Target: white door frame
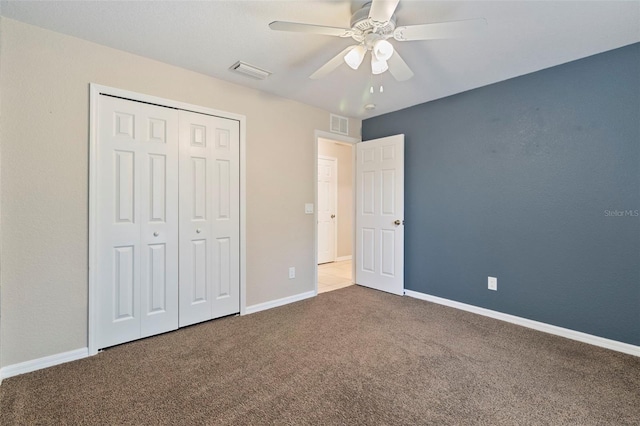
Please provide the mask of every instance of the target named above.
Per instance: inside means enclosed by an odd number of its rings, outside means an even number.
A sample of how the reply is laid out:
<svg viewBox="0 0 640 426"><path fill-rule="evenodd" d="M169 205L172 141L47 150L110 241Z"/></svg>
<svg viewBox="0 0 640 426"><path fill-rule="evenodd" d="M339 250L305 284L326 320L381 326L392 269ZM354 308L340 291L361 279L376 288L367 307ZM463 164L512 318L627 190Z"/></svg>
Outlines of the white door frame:
<svg viewBox="0 0 640 426"><path fill-rule="evenodd" d="M318 295L318 231L317 226L318 216L317 212L318 198L318 151L319 139L327 139L351 145L352 153L352 188L355 188L355 168L356 164L355 151L355 145L362 140L325 131L315 130L314 136L315 140L314 173L314 180L315 184L314 191L314 268L314 295ZM352 233L352 259L356 258L353 252L355 250L355 225ZM352 223L355 224L355 198L356 194L354 189L353 194L353 202L354 208L352 211ZM355 277L355 262L352 262L352 277Z"/></svg>
<svg viewBox="0 0 640 426"><path fill-rule="evenodd" d="M320 159L329 160L334 162L334 177L333 181L334 183L333 188L334 200L335 218L333 226L334 242L334 257L333 261L335 261L337 257L338 240L337 242L338 232L338 222L339 218L337 214L338 206L338 159L334 157L322 155L318 155L317 158ZM316 211L318 208L318 202L316 197ZM318 224L316 221L316 229Z"/></svg>
<svg viewBox="0 0 640 426"><path fill-rule="evenodd" d="M95 338L97 330L97 290L98 280L96 275L97 269L97 202L96 191L98 187L97 162L97 148L98 101L101 94L114 96L130 100L153 104L166 107L184 110L237 120L240 126L240 254L240 314L244 315L246 311L246 117L243 115L231 113L177 101L90 83L89 174L89 238L88 247L89 251L88 298L89 305L88 314L88 348L90 356L98 353L97 343Z"/></svg>

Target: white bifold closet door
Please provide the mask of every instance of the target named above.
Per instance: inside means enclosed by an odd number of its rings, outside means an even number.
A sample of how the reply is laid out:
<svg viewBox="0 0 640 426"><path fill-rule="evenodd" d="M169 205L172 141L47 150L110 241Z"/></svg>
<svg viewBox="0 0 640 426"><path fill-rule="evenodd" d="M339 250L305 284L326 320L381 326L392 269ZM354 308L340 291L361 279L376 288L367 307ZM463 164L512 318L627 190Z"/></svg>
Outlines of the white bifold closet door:
<svg viewBox="0 0 640 426"><path fill-rule="evenodd" d="M239 140L239 121L184 111L180 111L180 296L180 327L239 312Z"/></svg>
<svg viewBox="0 0 640 426"><path fill-rule="evenodd" d="M94 299L96 330L95 342L98 349L173 330L179 327L236 313L240 310L239 160L240 124L237 120L222 118L108 96L100 94L97 106L96 183L91 195L96 201L95 218L96 240L96 295Z"/></svg>
<svg viewBox="0 0 640 426"><path fill-rule="evenodd" d="M97 346L101 348L178 328L178 141L179 135L177 110L110 97L102 95L98 107L98 153L97 218L97 267L98 287L97 320L98 327Z"/></svg>

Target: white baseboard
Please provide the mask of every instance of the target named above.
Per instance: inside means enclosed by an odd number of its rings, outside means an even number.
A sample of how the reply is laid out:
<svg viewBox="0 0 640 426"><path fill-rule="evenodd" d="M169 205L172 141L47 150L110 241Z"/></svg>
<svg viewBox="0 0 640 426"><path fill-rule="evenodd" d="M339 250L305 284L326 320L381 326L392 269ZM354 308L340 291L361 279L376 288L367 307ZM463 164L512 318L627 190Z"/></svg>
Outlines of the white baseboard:
<svg viewBox="0 0 640 426"><path fill-rule="evenodd" d="M336 257L335 261L338 262L343 261L352 260L352 255L347 255L349 256L344 256Z"/></svg>
<svg viewBox="0 0 640 426"><path fill-rule="evenodd" d="M245 314L250 314L273 308L285 305L291 303L299 301L316 296L316 291L312 290L307 292L279 299L258 304L249 306L247 306L245 310Z"/></svg>
<svg viewBox="0 0 640 426"><path fill-rule="evenodd" d="M405 289L405 295L415 298L466 311L493 318L540 331L556 335L589 344L640 357L640 346L633 345L597 336L528 319L459 302Z"/></svg>
<svg viewBox="0 0 640 426"><path fill-rule="evenodd" d="M48 356L11 365L6 366L0 369L0 379L3 379L22 374L53 366L64 363L88 357L88 348L81 348L75 350Z"/></svg>

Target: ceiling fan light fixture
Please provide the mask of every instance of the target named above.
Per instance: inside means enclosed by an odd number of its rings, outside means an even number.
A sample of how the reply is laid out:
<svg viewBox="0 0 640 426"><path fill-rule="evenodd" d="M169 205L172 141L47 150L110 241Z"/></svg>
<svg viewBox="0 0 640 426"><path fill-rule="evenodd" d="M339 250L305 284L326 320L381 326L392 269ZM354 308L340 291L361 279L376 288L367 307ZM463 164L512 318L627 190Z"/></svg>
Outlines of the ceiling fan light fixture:
<svg viewBox="0 0 640 426"><path fill-rule="evenodd" d="M285 21L273 21L268 26L273 30L325 35L344 38L351 38L359 43L345 48L312 74L309 78L316 80L321 78L337 69L344 60L354 71L360 67L368 51L371 51L372 60L371 69L374 75L383 73L388 70L396 81L405 81L411 79L414 75L410 68L388 40L393 39L398 42L424 40L429 40L460 37L487 28L487 22L484 18L455 21L418 24L398 27L395 13L400 0L365 0L354 2L353 6L360 6L352 15L349 28L345 28Z"/></svg>
<svg viewBox="0 0 640 426"><path fill-rule="evenodd" d="M347 65L352 69L357 70L363 61L364 57L366 53L366 48L362 45L358 45L352 49L344 56L344 60Z"/></svg>
<svg viewBox="0 0 640 426"><path fill-rule="evenodd" d="M382 39L376 41L373 46L373 53L378 59L382 61L386 61L393 55L394 51L393 45L386 40Z"/></svg>
<svg viewBox="0 0 640 426"><path fill-rule="evenodd" d="M386 60L383 60L377 59L375 55L372 55L371 66L372 74L376 75L381 74L388 70L388 65Z"/></svg>

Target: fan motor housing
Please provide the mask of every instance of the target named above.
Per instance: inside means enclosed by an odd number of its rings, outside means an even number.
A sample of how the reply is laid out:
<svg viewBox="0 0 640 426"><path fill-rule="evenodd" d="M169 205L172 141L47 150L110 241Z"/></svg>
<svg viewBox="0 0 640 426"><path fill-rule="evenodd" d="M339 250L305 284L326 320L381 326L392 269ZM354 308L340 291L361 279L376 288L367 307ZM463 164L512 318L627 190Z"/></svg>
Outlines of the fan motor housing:
<svg viewBox="0 0 640 426"><path fill-rule="evenodd" d="M376 26L369 18L369 14L371 3L367 3L352 15L350 24L352 29L358 32L352 37L358 41L362 41L363 37L361 36L373 32L385 38L391 37L396 26L396 18L395 13L384 26Z"/></svg>

